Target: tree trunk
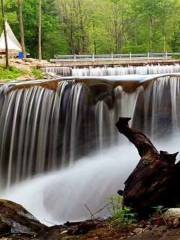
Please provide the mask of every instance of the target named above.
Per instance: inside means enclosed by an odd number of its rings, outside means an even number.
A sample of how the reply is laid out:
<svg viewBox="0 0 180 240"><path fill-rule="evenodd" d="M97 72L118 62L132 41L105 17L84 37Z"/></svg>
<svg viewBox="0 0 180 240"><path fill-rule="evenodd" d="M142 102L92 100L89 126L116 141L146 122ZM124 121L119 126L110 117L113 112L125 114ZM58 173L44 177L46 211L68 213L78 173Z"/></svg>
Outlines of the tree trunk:
<svg viewBox="0 0 180 240"><path fill-rule="evenodd" d="M26 53L25 42L24 30L23 15L23 6L24 0L18 0L19 13L19 17L20 33L21 41L22 51L25 57L26 57Z"/></svg>
<svg viewBox="0 0 180 240"><path fill-rule="evenodd" d="M158 152L152 143L144 134L137 130L130 128L128 124L130 118L120 118L116 125L119 131L127 137L136 147L141 157L140 161L135 169L128 178L125 183L125 189L123 194L124 198L124 205L131 207L141 216L145 216L152 211L153 207L161 206L168 207L174 207L180 203L180 188L176 186L180 179L180 163L176 163L176 158L178 153L172 154L162 151Z"/></svg>
<svg viewBox="0 0 180 240"><path fill-rule="evenodd" d="M1 4L2 16L2 20L4 33L5 43L5 48L6 62L6 67L8 70L9 66L9 58L8 49L7 34L6 28L5 15L4 4L4 0L1 0Z"/></svg>
<svg viewBox="0 0 180 240"><path fill-rule="evenodd" d="M39 52L38 50L39 54L39 61L43 60L42 59L42 0L39 0L39 40L38 38L39 46Z"/></svg>

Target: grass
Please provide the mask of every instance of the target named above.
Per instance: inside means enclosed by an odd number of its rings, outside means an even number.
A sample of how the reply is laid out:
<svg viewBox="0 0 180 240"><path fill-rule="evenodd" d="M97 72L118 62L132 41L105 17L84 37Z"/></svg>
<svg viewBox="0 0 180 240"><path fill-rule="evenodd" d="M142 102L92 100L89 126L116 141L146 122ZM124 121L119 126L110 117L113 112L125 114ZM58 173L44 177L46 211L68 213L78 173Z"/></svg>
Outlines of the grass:
<svg viewBox="0 0 180 240"><path fill-rule="evenodd" d="M24 70L18 69L20 68L12 67L12 66L7 69L2 65L0 65L0 81L5 82L11 81L14 80L18 80L19 78L24 79L22 78L27 79L27 76L32 79L43 79L44 77L44 73L39 69L34 68L30 71L26 70L22 69Z"/></svg>
<svg viewBox="0 0 180 240"><path fill-rule="evenodd" d="M111 223L112 225L121 229L129 229L133 227L136 222L136 215L131 211L133 210L127 207L123 206L123 198L119 196L115 196L110 199L110 204L111 208L110 208L112 216Z"/></svg>
<svg viewBox="0 0 180 240"><path fill-rule="evenodd" d="M35 79L43 79L44 77L44 76L43 72L39 69L33 68L32 71L32 73Z"/></svg>
<svg viewBox="0 0 180 240"><path fill-rule="evenodd" d="M18 69L14 67L9 67L9 69L7 69L3 66L0 66L0 80L6 81L15 80L22 76L26 74L26 72L22 70Z"/></svg>

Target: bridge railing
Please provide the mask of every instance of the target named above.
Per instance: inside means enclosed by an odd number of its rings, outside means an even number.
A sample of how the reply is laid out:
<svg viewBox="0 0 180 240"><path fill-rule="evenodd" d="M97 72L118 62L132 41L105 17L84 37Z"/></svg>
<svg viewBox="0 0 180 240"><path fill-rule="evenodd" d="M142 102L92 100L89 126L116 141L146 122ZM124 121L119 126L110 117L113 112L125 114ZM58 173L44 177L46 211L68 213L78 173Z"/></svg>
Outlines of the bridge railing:
<svg viewBox="0 0 180 240"><path fill-rule="evenodd" d="M125 60L136 60L141 59L139 60L160 59L170 59L174 57L180 57L180 52L172 53L164 52L166 53L152 53L148 52L150 53L143 53L131 54L133 53L125 54L104 54L94 55L96 54L88 55L55 55L53 60L52 58L51 61L52 62L57 62L80 61L106 61Z"/></svg>

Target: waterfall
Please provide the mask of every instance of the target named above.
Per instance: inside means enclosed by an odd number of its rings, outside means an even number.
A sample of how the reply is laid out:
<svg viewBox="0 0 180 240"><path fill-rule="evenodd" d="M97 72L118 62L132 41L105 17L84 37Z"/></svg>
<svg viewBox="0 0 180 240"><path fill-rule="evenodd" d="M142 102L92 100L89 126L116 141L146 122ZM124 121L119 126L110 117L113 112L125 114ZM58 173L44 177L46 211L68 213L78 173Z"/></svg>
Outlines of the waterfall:
<svg viewBox="0 0 180 240"><path fill-rule="evenodd" d="M151 76L151 81L139 81L138 86L132 87L126 80L126 87L122 81L109 81L94 79L81 79L61 81L56 81L57 85L50 86L56 83L53 81L48 84L26 83L4 85L0 89L0 127L1 131L0 146L0 158L1 184L7 186L17 183L25 179L29 179L33 176L41 173L53 171L73 164L78 159L95 151L114 146L119 140L119 135L115 127L116 122L120 116L125 116L132 117L132 126L137 127L155 139L161 138L167 135L179 132L180 112L180 75L159 75L152 78Z"/></svg>
<svg viewBox="0 0 180 240"><path fill-rule="evenodd" d="M124 67L120 66L108 67L94 67L76 68L56 66L51 66L43 67L42 70L46 73L51 76L51 73L53 77L54 75L66 77L68 76L81 77L92 76L96 77L109 76L131 75L135 74L139 75L156 74L176 73L180 72L180 64L176 64L172 65L155 65L135 66L130 66Z"/></svg>
<svg viewBox="0 0 180 240"><path fill-rule="evenodd" d="M75 158L76 143L78 146L78 135L80 132L78 129L78 124L80 125L79 109L83 103L80 102L83 85L75 84L64 82L59 82L58 87L55 91L45 88L36 86L28 88L14 89L6 93L5 94L2 90L0 98L2 103L1 104L0 125L2 132L0 142L0 155L1 175L8 186L13 182L17 182L23 179L28 178L35 174L55 169L63 164L63 159L67 159L66 165Z"/></svg>
<svg viewBox="0 0 180 240"><path fill-rule="evenodd" d="M1 131L0 144L0 167L1 185L1 197L16 201L25 207L44 223L52 225L68 221L77 221L90 218L85 205L89 207L94 214L105 205L111 196L116 194L118 189L123 189L123 184L128 175L135 167L139 159L138 154L133 145L127 144L127 140L116 131L115 123L120 116L132 117L131 125L141 130L152 138L158 145L158 149L168 150L174 152L180 150L178 145L180 129L180 74L172 74L143 76L139 75L127 77L111 77L69 78L65 80L27 82L6 84L0 88L0 127ZM107 208L95 215L102 217L109 216L109 212ZM2 193L2 189L6 189L6 193Z"/></svg>
<svg viewBox="0 0 180 240"><path fill-rule="evenodd" d="M111 146L114 142L112 141L114 124L114 120L112 116L113 112L110 110L109 109L107 105L104 101L100 101L96 104L95 115L97 119L96 120L97 127L98 139L97 145L101 151L108 145Z"/></svg>
<svg viewBox="0 0 180 240"><path fill-rule="evenodd" d="M43 72L47 73L48 74L53 74L63 76L71 76L72 74L72 69L69 67L65 67L51 66L47 66L49 67L45 67L41 68Z"/></svg>
<svg viewBox="0 0 180 240"><path fill-rule="evenodd" d="M131 117L132 119L134 118L135 110L137 102L138 97L141 91L143 91L143 87L141 86L137 88L134 92L128 93L123 90L122 86L117 86L119 87L116 87L114 91L115 91L115 98L117 102L116 104L117 114L116 112L117 117L120 116L124 116Z"/></svg>
<svg viewBox="0 0 180 240"><path fill-rule="evenodd" d="M124 75L137 74L141 75L154 74L176 73L180 72L180 65L178 64L174 64L176 65L165 65L167 66L161 65L152 65L138 66L118 67L101 67L77 68L73 68L72 71L72 76L76 76L79 77L84 76L82 77L89 76L115 76Z"/></svg>
<svg viewBox="0 0 180 240"><path fill-rule="evenodd" d="M164 77L161 77L154 81L150 83L150 84L144 92L144 97L143 95L144 103L144 115L142 116L144 119L144 131L150 135L152 139L161 138L167 135L169 136L175 133L179 133L180 127L179 123L180 121L180 104L179 106L180 98L180 78L173 76L168 76Z"/></svg>

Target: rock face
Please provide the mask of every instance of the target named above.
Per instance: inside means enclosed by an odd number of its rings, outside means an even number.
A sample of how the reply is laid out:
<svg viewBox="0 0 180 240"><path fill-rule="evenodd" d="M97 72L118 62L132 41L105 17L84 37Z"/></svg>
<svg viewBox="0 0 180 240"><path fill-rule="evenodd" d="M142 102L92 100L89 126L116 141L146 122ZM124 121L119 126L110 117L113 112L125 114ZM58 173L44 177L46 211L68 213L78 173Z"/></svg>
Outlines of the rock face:
<svg viewBox="0 0 180 240"><path fill-rule="evenodd" d="M176 157L178 153L170 154L168 152L162 151L159 152L148 138L144 134L139 131L135 129L130 128L128 124L130 118L120 118L116 126L120 132L126 136L136 147L138 151L141 158L137 166L125 183L125 189L123 194L124 198L124 204L133 208L137 213L143 217L151 211L153 207L159 206L168 207L174 207L180 203L180 190L177 184L180 180L180 163L176 163Z"/></svg>
<svg viewBox="0 0 180 240"><path fill-rule="evenodd" d="M34 236L45 229L46 229L46 226L45 226L39 222L27 211L20 205L6 200L0 200L0 236L1 236L5 234L25 234Z"/></svg>

